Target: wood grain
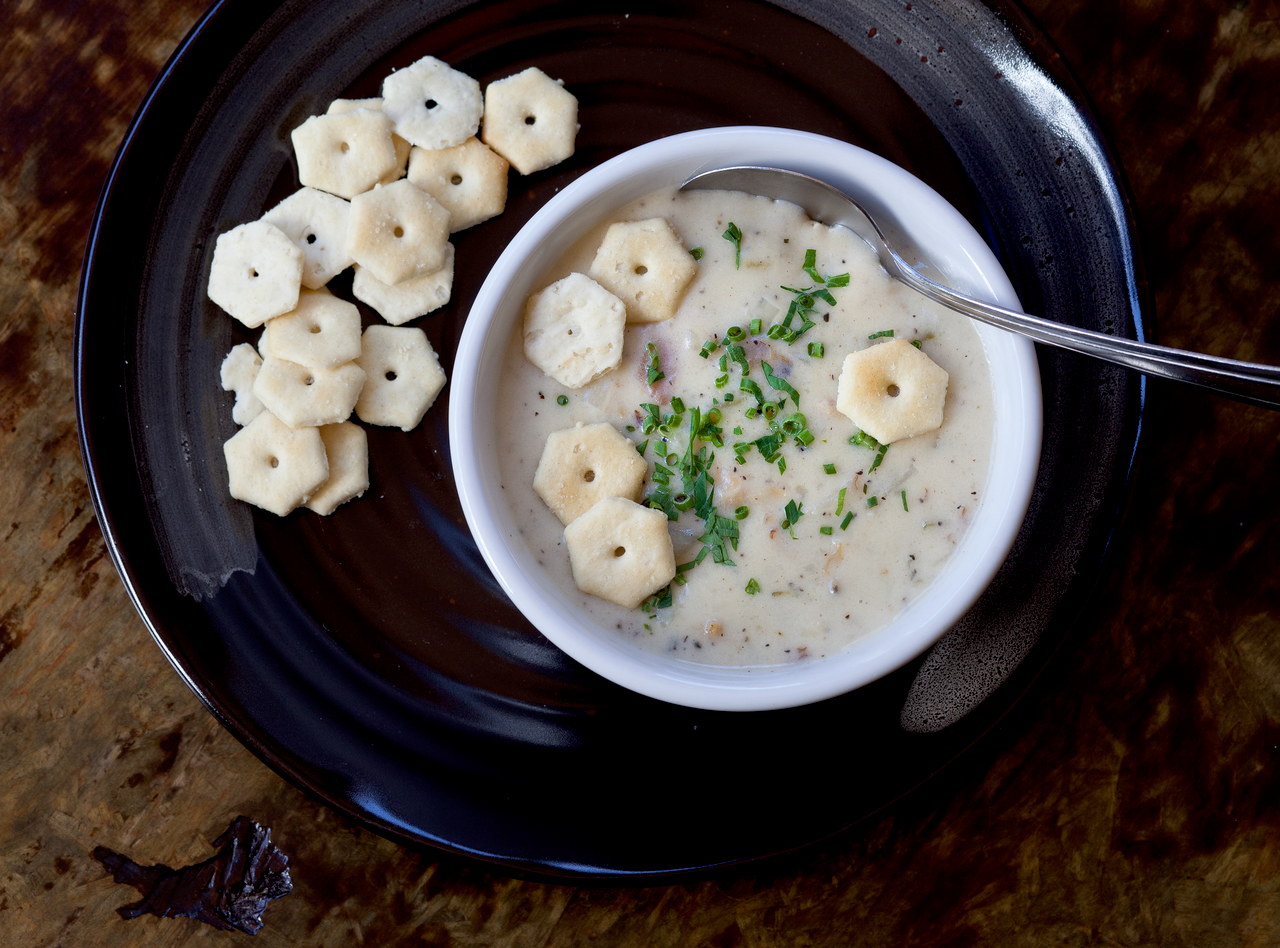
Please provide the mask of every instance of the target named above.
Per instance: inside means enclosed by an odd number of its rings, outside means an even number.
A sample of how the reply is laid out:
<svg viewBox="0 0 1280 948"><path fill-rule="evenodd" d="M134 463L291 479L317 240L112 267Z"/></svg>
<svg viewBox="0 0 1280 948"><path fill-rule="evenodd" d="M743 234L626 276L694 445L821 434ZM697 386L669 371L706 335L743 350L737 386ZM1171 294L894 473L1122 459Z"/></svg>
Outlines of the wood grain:
<svg viewBox="0 0 1280 948"><path fill-rule="evenodd" d="M640 889L550 885L510 878L477 865L403 849L353 826L284 783L219 727L152 645L111 564L94 520L78 452L71 388L71 345L78 270L93 204L128 120L167 56L203 11L202 1L20 0L0 8L0 448L8 475L0 480L0 928L10 945L184 945L222 936L185 920L119 920L113 909L131 899L88 856L97 843L170 866L207 858L211 839L239 812L268 824L294 864L295 892L268 910L259 941L269 945L1048 945L1266 946L1280 944L1280 712L1280 415L1154 383L1132 500L1115 536L1112 572L1093 597L1094 623L1074 637L1033 698L950 778L853 831L774 864L702 882ZM1280 98L1280 8L1274 1L1227 4L1031 0L1027 5L1080 78L1128 174L1161 341L1252 360L1280 362Z"/></svg>

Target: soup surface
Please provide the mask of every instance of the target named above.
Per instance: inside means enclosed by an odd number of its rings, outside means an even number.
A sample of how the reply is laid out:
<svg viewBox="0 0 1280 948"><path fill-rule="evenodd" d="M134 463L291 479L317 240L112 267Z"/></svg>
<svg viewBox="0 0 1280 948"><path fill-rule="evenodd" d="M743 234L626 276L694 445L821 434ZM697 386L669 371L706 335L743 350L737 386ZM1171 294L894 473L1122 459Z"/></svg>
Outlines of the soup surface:
<svg viewBox="0 0 1280 948"><path fill-rule="evenodd" d="M889 278L865 244L847 230L814 223L796 206L732 191L662 191L622 207L609 221L665 218L697 260L697 271L673 319L627 327L622 364L579 389L565 389L527 360L518 330L506 352L498 424L503 487L523 538L563 593L635 645L691 661L727 665L769 665L822 657L874 632L930 584L955 547L983 495L994 413L985 356L979 337L967 318L942 309ZM607 421L632 439L650 466L644 494L678 517L669 523L679 570L675 583L632 611L578 591L574 583L561 523L533 491L532 480L548 434L561 428ZM846 354L882 343L890 337L910 340L949 374L942 427L880 448L836 408L837 383ZM587 272L608 222L581 242L535 285L543 287L572 272ZM681 476L700 453L716 518L710 524L696 513ZM799 336L768 329L785 323ZM691 447L691 424L701 432Z"/></svg>

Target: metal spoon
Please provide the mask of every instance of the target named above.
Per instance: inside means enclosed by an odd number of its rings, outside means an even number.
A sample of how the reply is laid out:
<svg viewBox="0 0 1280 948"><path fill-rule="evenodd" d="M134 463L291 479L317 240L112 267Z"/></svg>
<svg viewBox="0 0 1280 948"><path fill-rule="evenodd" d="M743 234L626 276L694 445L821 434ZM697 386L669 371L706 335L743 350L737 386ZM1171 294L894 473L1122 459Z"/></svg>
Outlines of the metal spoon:
<svg viewBox="0 0 1280 948"><path fill-rule="evenodd" d="M1245 402L1280 410L1280 367L1262 365L1180 350L1087 330L1010 310L971 298L920 274L888 241L882 229L856 200L825 182L798 172L768 167L739 166L710 170L694 175L681 186L681 190L736 190L783 200L801 206L816 222L847 227L872 246L887 273L924 295L945 306L983 322L1030 337L1035 340L1131 368L1145 374L1198 385Z"/></svg>

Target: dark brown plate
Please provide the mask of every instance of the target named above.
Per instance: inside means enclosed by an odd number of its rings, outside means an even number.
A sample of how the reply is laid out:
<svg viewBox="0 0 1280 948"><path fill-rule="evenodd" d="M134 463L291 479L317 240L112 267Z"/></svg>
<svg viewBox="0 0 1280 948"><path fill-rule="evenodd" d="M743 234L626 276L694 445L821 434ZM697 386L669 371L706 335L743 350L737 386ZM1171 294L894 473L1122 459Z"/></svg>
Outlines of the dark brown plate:
<svg viewBox="0 0 1280 948"><path fill-rule="evenodd" d="M220 358L243 334L203 296L213 237L259 214L295 185L287 132L337 95L374 95L384 72L430 53L486 82L534 64L565 81L581 102L579 150L568 163L513 182L505 215L458 236L454 302L421 322L448 368L468 306L496 253L545 198L597 162L647 140L688 129L727 124L780 124L840 137L878 152L921 176L963 210L992 243L1030 311L1128 336L1140 334L1139 285L1121 190L1106 151L1039 37L1018 11L963 2L787 2L797 13L753 0L648 4L500 2L226 1L213 8L178 51L137 115L107 185L86 259L77 323L76 390L86 462L97 512L119 570L153 636L185 680L227 727L279 772L348 815L396 839L472 855L515 870L557 877L664 878L787 852L847 827L940 773L1011 708L1082 616L1126 482L1141 410L1141 384L1118 370L1056 354L1041 354L1046 410L1044 461L1031 511L1010 561L966 622L977 695L940 695L903 712L921 662L853 694L812 707L757 714L700 712L661 704L615 688L569 660L526 625L490 577L463 523L450 473L446 394L415 432L370 430L372 490L330 517L261 515L227 498L220 444L233 433L229 397L217 387Z"/></svg>

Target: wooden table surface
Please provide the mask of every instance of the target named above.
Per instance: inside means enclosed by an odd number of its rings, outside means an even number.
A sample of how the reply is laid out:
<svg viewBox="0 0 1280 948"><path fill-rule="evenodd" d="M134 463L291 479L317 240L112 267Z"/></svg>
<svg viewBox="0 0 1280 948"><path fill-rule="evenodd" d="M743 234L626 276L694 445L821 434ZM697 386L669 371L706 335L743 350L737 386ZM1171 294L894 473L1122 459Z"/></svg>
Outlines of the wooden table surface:
<svg viewBox="0 0 1280 948"><path fill-rule="evenodd" d="M207 858L209 840L240 812L269 824L294 865L295 892L269 908L259 940L268 945L1090 945L1280 946L1280 415L1190 390L1153 384L1132 499L1120 525L1109 573L1092 598L1096 628L1059 658L1033 698L950 778L850 832L778 863L687 884L633 889L520 881L475 864L402 849L315 803L269 770L216 723L152 644L112 565L91 508L78 448L71 382L73 314L81 255L97 193L128 121L163 62L202 12L205 0L7 0L0 15L0 512L0 942L15 945L171 945L237 939L186 919L120 919L114 911L134 894L109 880L89 852L101 843L145 861L179 865ZM1280 364L1280 6L1273 0L1210 3L1167 0L1030 0L1029 7L1082 81L1131 183L1161 342Z"/></svg>

